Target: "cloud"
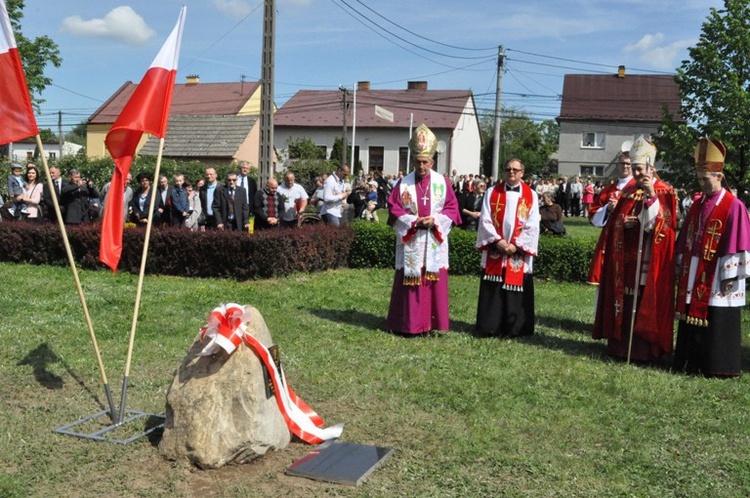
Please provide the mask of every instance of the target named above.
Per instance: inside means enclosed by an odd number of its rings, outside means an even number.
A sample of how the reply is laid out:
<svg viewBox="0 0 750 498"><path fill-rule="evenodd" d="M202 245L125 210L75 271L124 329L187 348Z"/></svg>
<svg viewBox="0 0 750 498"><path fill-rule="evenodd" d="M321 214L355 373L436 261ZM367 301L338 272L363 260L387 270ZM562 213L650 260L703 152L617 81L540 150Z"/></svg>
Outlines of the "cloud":
<svg viewBox="0 0 750 498"><path fill-rule="evenodd" d="M635 43L626 45L622 50L623 53L634 55L640 62L658 70L673 71L679 64L678 58L684 54L685 49L695 44L696 40L678 40L670 43L666 43L664 34L660 33L654 34L647 34Z"/></svg>
<svg viewBox="0 0 750 498"><path fill-rule="evenodd" d="M247 0L212 0L218 10L232 18L238 19L242 19L252 12L253 8Z"/></svg>
<svg viewBox="0 0 750 498"><path fill-rule="evenodd" d="M113 9L101 19L84 20L79 16L71 16L64 19L61 26L61 32L77 36L88 37L111 38L118 40L130 45L144 45L156 32L146 24L143 18L128 6L121 6Z"/></svg>

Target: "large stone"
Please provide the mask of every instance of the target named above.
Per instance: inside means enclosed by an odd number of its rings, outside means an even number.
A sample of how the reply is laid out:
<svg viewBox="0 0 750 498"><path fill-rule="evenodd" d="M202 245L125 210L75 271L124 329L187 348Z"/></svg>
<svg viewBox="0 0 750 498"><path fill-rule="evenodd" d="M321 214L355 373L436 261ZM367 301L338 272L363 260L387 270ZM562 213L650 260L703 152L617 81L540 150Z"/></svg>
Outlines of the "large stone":
<svg viewBox="0 0 750 498"><path fill-rule="evenodd" d="M266 383L262 364L250 348L243 344L229 356L223 350L211 356L197 356L205 344L197 340L192 346L176 374L167 394L165 429L158 450L169 459L178 460L186 458L200 468L218 468L229 463L243 463L256 459L270 450L285 448L290 441L290 434L273 396L267 399ZM273 344L270 333L260 313L254 307L246 306L252 317L246 324L251 334L268 348Z"/></svg>

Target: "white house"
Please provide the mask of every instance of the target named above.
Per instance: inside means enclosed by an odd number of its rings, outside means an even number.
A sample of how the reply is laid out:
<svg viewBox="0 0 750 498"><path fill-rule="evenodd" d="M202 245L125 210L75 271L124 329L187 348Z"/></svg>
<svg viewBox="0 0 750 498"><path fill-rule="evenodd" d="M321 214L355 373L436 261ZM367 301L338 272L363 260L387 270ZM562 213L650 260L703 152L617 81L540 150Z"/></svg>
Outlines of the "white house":
<svg viewBox="0 0 750 498"><path fill-rule="evenodd" d="M455 168L460 174L479 173L482 142L473 95L470 90L428 90L426 82L410 82L406 90L371 90L369 82L359 82L356 91L322 91L304 90L297 93L278 110L274 117L274 144L282 162L286 158L289 141L308 138L326 151L326 157L330 156L335 140L343 135L344 119L344 98L347 103L346 121L347 133L347 148L351 147L353 133L355 147L352 171L362 169L366 172L377 169L389 175L408 170L407 159L411 124L415 128L423 122L434 132L439 142L435 170L441 173L451 173ZM356 113L356 127L352 127Z"/></svg>
<svg viewBox="0 0 750 498"><path fill-rule="evenodd" d="M33 137L9 144L9 155L12 161L18 163L24 163L28 161L33 161L37 145L35 137ZM61 158L59 141L51 140L43 141L43 146L45 154L48 160L53 160ZM62 146L62 155L67 156L74 155L84 147L84 146L70 142L64 142Z"/></svg>

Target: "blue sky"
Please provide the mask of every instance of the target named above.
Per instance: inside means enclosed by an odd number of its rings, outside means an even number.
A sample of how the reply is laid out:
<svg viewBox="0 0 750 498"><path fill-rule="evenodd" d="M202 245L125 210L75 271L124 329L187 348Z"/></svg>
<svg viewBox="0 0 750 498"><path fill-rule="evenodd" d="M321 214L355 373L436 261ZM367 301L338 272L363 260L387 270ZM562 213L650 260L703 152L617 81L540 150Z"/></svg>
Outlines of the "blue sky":
<svg viewBox="0 0 750 498"><path fill-rule="evenodd" d="M370 81L372 89L401 89L411 80L427 80L431 89L472 89L479 111L494 109L498 45L506 46L506 69L502 81L504 104L523 110L536 120L554 118L559 111L559 98L565 73L613 73L621 63L629 73L672 73L687 56L687 48L695 44L711 7L722 8L719 0L590 0L509 2L502 0L424 0L420 2L385 0L276 0L276 31L275 102L280 106L299 89L335 89L342 84L353 88L357 81ZM37 119L40 127L56 129L59 110L66 129L84 120L126 81L139 81L176 23L181 5L188 5L177 82L184 82L186 74L199 74L203 83L260 79L263 0L130 0L112 1L68 0L56 2L27 0L21 27L28 38L46 34L58 44L64 64L47 72L54 82L42 95L46 100Z"/></svg>

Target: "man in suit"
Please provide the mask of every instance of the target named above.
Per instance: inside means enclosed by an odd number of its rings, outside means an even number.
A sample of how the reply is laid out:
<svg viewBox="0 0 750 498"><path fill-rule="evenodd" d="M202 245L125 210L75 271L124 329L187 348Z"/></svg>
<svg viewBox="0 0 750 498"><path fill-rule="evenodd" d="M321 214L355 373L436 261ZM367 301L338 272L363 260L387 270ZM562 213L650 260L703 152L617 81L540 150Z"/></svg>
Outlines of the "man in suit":
<svg viewBox="0 0 750 498"><path fill-rule="evenodd" d="M83 179L79 171L72 168L68 173L70 181L63 185L61 195L62 204L65 206L65 223L71 225L78 225L90 221L88 216L91 199L99 198L99 194L90 180Z"/></svg>
<svg viewBox="0 0 750 498"><path fill-rule="evenodd" d="M251 166L249 162L244 161L239 164L240 173L237 176L237 186L241 187L245 190L247 203L248 204L250 213L254 213L254 201L257 191L257 183L249 174Z"/></svg>
<svg viewBox="0 0 750 498"><path fill-rule="evenodd" d="M69 183L62 179L60 169L54 166L50 166L49 169L50 176L55 187L55 193L64 221L65 219L65 210L61 200L62 189L63 185ZM49 221L53 222L57 222L57 216L54 207L53 199L46 182L44 182L43 187L42 199L46 207L46 211Z"/></svg>
<svg viewBox="0 0 750 498"><path fill-rule="evenodd" d="M162 175L159 178L156 194L157 203L156 208L155 222L160 226L171 226L172 189L166 176Z"/></svg>
<svg viewBox="0 0 750 498"><path fill-rule="evenodd" d="M213 211L216 221L216 227L220 230L242 230L247 231L249 227L249 207L247 200L246 192L244 188L237 186L237 173L229 173L226 178L226 182L223 189L214 195L213 206Z"/></svg>
<svg viewBox="0 0 750 498"><path fill-rule="evenodd" d="M217 228L216 217L213 207L215 199L220 196L221 190L223 190L222 185L218 182L216 170L211 167L205 170L206 182L200 189L199 194L202 210L206 214L205 228L210 229Z"/></svg>

